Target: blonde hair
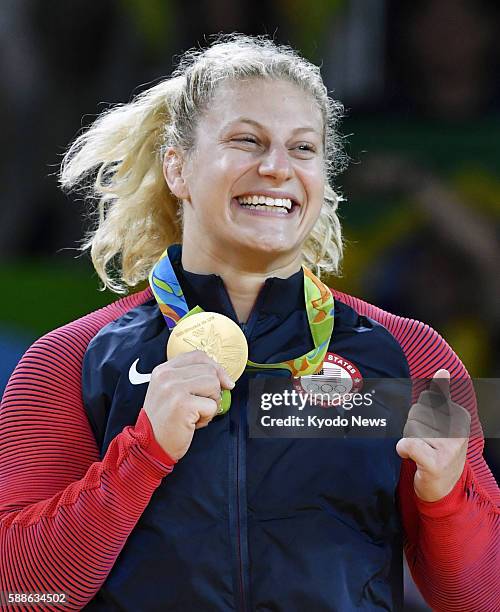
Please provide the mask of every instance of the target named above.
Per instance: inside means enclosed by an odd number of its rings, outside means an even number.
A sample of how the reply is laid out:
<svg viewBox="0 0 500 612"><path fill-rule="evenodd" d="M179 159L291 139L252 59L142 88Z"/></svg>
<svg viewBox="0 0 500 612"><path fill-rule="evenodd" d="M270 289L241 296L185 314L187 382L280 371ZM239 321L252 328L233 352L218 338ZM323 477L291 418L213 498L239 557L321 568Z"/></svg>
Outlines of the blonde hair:
<svg viewBox="0 0 500 612"><path fill-rule="evenodd" d="M129 103L116 106L104 112L71 144L61 164L60 183L64 190L78 190L90 203L97 203L95 228L86 236L81 248L90 250L93 264L105 287L120 294L144 280L166 247L182 240L182 208L167 186L162 167L166 147L173 146L188 154L195 146L194 136L197 123L221 83L248 78L266 78L292 82L311 95L320 109L324 123L325 174L325 200L318 220L304 245L303 262L317 273L338 274L343 248L340 223L336 212L340 199L328 182L344 167L345 159L336 127L343 111L342 105L330 98L321 77L319 68L301 57L291 47L278 45L268 38L232 34L217 36L210 47L204 50L190 50L183 55L173 75L138 95Z"/></svg>

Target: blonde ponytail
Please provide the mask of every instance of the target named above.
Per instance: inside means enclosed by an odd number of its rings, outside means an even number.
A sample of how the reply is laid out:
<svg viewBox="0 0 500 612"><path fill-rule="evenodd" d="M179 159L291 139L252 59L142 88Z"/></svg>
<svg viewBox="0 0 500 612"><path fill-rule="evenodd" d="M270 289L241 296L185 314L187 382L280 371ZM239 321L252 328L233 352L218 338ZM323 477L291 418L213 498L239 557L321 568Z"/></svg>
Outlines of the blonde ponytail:
<svg viewBox="0 0 500 612"><path fill-rule="evenodd" d="M181 240L181 232L178 202L168 189L162 172L162 147L165 136L165 127L170 121L170 107L181 86L181 77L164 81L141 94L131 103L115 107L101 115L92 126L79 136L66 153L61 167L60 182L64 189L73 189L78 184L88 197L97 200L97 228L88 235L82 248L90 248L93 264L105 286L116 292L124 292L124 284L133 286L145 278L167 244Z"/></svg>

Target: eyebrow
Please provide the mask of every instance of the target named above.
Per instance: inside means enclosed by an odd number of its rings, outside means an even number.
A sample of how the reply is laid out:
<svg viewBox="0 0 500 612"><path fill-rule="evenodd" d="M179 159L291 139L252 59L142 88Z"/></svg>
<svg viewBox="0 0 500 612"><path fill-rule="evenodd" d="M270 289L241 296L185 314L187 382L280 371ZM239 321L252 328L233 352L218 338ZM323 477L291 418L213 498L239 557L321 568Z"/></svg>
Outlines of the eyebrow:
<svg viewBox="0 0 500 612"><path fill-rule="evenodd" d="M246 123L251 125L259 129L266 129L263 125L256 121L250 118L243 117L239 117L224 125L223 130L228 129L234 125L240 123ZM311 126L303 126L292 129L292 135L300 132L312 132L321 135L315 127Z"/></svg>

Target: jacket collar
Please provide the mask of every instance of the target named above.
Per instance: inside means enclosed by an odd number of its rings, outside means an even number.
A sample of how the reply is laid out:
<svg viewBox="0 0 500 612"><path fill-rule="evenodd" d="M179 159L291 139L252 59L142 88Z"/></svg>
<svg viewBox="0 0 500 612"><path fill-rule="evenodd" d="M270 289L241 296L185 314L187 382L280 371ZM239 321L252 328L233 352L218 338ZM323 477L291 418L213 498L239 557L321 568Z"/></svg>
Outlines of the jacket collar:
<svg viewBox="0 0 500 612"><path fill-rule="evenodd" d="M182 249L181 245L177 244L169 247L168 252L172 265L183 290L189 308L199 305L206 311L218 312L227 316L239 324L237 317L221 277L215 274L199 274L184 270L181 263ZM277 318L281 320L288 318L292 313L298 310L304 310L304 299L303 272L300 270L289 277L284 279L275 277L268 278L261 289L247 324L249 327L253 320L260 319L264 316L272 315L273 319Z"/></svg>

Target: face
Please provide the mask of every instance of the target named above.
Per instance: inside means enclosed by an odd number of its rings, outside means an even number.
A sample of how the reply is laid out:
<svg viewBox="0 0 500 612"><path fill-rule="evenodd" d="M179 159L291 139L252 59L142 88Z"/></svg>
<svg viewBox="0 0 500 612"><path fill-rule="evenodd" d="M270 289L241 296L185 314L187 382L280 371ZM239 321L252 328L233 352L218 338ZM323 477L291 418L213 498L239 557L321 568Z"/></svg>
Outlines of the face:
<svg viewBox="0 0 500 612"><path fill-rule="evenodd" d="M243 82L235 82L221 86L197 127L194 151L181 163L170 150L166 159L166 176L172 191L184 201L184 245L194 245L200 251L231 260L241 256L264 260L289 261L300 257L301 247L318 218L323 201L325 181L322 116L313 98L298 87L285 81L255 79Z"/></svg>

